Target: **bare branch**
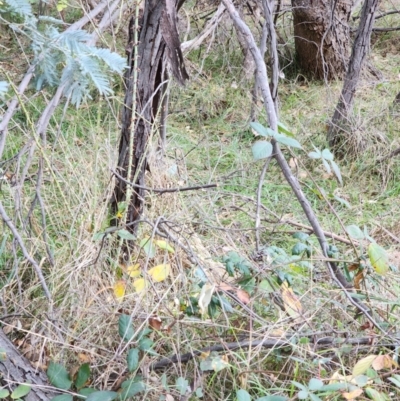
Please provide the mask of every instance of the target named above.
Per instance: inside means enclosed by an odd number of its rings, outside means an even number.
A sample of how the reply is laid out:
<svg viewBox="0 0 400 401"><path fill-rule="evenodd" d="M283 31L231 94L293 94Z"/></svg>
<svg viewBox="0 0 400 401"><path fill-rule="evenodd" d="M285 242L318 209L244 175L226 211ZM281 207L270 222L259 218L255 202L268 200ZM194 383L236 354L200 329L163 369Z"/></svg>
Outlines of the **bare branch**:
<svg viewBox="0 0 400 401"><path fill-rule="evenodd" d="M43 289L48 300L52 302L52 297L45 280L43 274L39 265L35 260L29 253L25 246L24 242L19 233L12 220L8 216L0 200L0 215L5 223L8 227L17 241L22 251L25 258L30 262L34 269L37 275Z"/></svg>

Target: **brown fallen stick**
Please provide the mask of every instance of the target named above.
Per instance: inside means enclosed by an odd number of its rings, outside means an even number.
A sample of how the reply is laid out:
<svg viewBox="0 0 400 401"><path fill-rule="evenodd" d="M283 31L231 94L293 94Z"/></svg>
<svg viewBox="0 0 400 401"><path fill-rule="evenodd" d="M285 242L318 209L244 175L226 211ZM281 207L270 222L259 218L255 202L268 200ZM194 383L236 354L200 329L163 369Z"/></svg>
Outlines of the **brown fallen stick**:
<svg viewBox="0 0 400 401"><path fill-rule="evenodd" d="M272 349L294 346L292 342L294 335L289 335L285 338L265 338L262 340L247 340L235 342L225 343L222 342L216 345L211 346L192 351L184 354L176 354L161 360L150 365L150 370L157 370L162 369L174 364L181 363L185 363L204 353L227 351L232 351L243 348L248 351L249 347L260 347ZM375 337L347 338L337 338L333 337L315 338L313 334L300 336L310 338L310 344L313 344L316 348L329 347L336 347L344 344L361 346L359 345L365 345L371 348L374 338ZM376 346L384 346L385 344L378 344ZM394 344L386 344L387 347Z"/></svg>

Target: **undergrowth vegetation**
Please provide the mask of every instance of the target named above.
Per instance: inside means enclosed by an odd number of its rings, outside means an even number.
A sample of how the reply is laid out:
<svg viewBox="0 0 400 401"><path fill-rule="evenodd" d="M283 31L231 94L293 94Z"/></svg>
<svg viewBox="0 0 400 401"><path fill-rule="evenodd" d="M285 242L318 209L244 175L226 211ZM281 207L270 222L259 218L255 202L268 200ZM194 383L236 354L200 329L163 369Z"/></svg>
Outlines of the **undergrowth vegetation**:
<svg viewBox="0 0 400 401"><path fill-rule="evenodd" d="M45 159L41 196L46 219L37 209L24 221L36 192L37 154L19 153L32 139L32 124L50 99L50 92L30 90L13 120L1 163L0 200L19 228L32 256L38 260L52 294L52 308L48 305L40 283L5 225L0 238L0 275L3 330L37 368L47 371L51 384L67 392L58 401L67 401L81 394L91 400L133 399L160 400L250 400L279 401L299 399L326 400L356 399L395 400L400 396L399 348L400 252L400 165L398 157L383 158L399 146L399 106L392 102L400 90L398 40L395 32L375 36L372 47L371 62L383 76L379 80L366 70L357 92L352 131L354 154L336 162L342 178L342 186L334 169L327 170L328 159L308 155L326 149L326 129L341 89L341 82L323 83L310 81L292 71L279 81L279 119L304 149L283 146L284 154L328 237L330 255L358 291L353 295L364 302L382 323L380 331L358 312L332 281L315 237L304 213L274 160L268 166L258 202L256 194L265 160L253 160L252 147L261 137L250 124L251 107L256 107L259 123L268 128L262 101L252 102L253 83L243 79L241 58L233 27L225 21L205 48L187 54L190 81L184 88L171 83L166 156L161 162L156 155L157 129L153 134L145 186L161 190L148 192L134 253L129 264L121 264L117 251L120 240L130 240L130 232L110 226L112 221L124 215L124 204L114 217L109 208L115 177L123 84L116 83L114 96L105 98L92 94L96 100L56 111L47 131L47 146L39 147ZM26 64L16 67L6 59L0 69L1 81L6 78L4 71L25 72ZM26 174L22 190L15 187L15 175ZM15 56L21 51L16 40L7 52ZM162 193L162 189L200 187L186 191ZM29 157L34 158L27 172L20 172ZM257 230L260 242L257 250Z"/></svg>

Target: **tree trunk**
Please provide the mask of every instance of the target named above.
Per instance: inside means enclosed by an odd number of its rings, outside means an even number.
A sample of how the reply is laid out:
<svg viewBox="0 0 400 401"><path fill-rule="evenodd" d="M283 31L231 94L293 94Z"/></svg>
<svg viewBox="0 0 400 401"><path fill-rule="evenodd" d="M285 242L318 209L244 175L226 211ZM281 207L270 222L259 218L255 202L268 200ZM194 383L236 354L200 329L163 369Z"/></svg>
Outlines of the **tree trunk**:
<svg viewBox="0 0 400 401"><path fill-rule="evenodd" d="M143 13L139 19L139 27L135 27L135 20L133 16L129 25L129 40L127 48L129 67L125 75L126 92L122 116L122 132L119 147L118 172L123 178L133 184L133 194L126 209L126 217L127 229L135 235L137 228L137 223L142 213L144 204L145 190L139 187L145 186L145 174L147 167L147 153L150 135L157 114L159 110L162 93L165 83L163 74L165 63L169 60L170 68L178 82L183 84L188 77L184 64L176 24L176 11L183 4L183 0L145 0ZM116 184L112 206L114 212L118 211L118 203L126 201L127 183L119 179ZM136 104L133 104L134 77L136 73ZM139 30L138 36L139 40L137 44L133 43L135 29ZM133 134L133 148L130 153L130 142ZM134 70L134 62L137 57L137 71ZM134 107L135 114L131 113Z"/></svg>
<svg viewBox="0 0 400 401"><path fill-rule="evenodd" d="M353 46L351 57L340 97L331 122L328 133L328 141L331 148L337 153L341 143L344 143L343 138L347 130L343 130L343 126L347 123L347 119L352 109L356 89L365 59L370 46L370 39L374 23L376 10L380 0L365 0L363 7L359 26ZM338 153L344 153L342 151Z"/></svg>
<svg viewBox="0 0 400 401"><path fill-rule="evenodd" d="M297 58L300 67L304 75L317 79L331 80L335 78L342 78L346 70L350 48L350 30L348 24L352 6L352 0L292 0L295 43Z"/></svg>

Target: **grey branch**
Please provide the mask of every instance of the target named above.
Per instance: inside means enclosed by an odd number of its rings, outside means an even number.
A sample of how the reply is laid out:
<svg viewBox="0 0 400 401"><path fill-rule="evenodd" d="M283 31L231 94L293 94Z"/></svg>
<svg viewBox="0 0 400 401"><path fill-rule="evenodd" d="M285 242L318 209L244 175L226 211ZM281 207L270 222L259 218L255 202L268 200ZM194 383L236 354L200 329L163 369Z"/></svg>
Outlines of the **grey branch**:
<svg viewBox="0 0 400 401"><path fill-rule="evenodd" d="M47 298L51 303L52 297L45 280L43 274L39 265L36 261L29 253L25 245L23 240L13 222L9 217L6 212L0 200L0 215L5 223L8 227L17 241L22 251L24 256L30 263L33 267L35 271L43 289Z"/></svg>

